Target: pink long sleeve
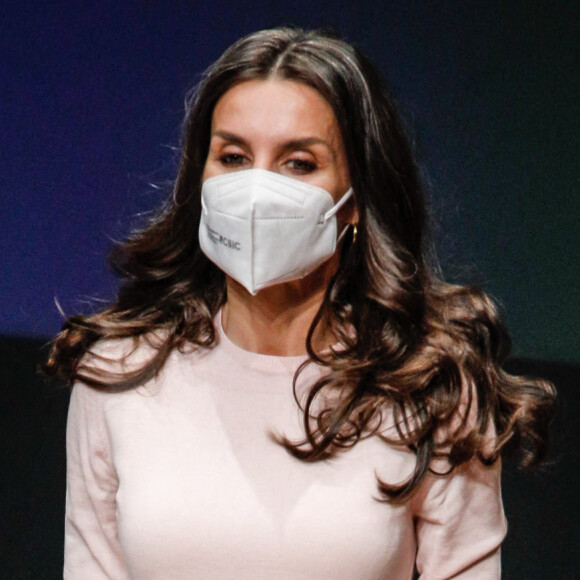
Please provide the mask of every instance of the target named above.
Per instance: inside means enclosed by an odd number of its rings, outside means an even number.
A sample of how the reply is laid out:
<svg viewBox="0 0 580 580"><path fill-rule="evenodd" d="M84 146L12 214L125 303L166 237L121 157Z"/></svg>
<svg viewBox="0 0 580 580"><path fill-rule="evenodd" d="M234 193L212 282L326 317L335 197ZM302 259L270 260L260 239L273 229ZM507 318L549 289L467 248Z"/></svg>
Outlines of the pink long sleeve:
<svg viewBox="0 0 580 580"><path fill-rule="evenodd" d="M505 535L507 528L502 506L500 488L500 461L490 467L484 466L475 460L458 468L447 477L429 475L421 491L412 501L412 508L416 518L416 531L418 547L416 562L421 580L439 580L451 578L465 580L490 580L500 578L500 545Z"/></svg>
<svg viewBox="0 0 580 580"><path fill-rule="evenodd" d="M121 580L129 577L124 564L118 538L116 506L117 476L111 464L111 452L103 412L103 403L108 395L79 384L74 387L72 392L67 429L67 497L65 531L65 561L64 578L68 580Z"/></svg>

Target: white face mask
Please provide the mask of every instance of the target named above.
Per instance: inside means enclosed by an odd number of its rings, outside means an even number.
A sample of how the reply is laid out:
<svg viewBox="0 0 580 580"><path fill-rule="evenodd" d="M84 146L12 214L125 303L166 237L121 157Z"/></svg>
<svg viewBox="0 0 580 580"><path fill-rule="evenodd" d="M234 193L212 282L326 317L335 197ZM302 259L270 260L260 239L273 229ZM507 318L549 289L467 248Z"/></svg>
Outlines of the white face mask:
<svg viewBox="0 0 580 580"><path fill-rule="evenodd" d="M206 179L202 187L202 213L199 230L199 240L202 251L223 271L239 282L254 296L260 289L279 283L304 277L330 258L336 250L337 242L347 230L348 225L338 237L335 213L352 195L352 187L345 193L337 204L326 190L301 181L262 169L248 169L220 175Z"/></svg>

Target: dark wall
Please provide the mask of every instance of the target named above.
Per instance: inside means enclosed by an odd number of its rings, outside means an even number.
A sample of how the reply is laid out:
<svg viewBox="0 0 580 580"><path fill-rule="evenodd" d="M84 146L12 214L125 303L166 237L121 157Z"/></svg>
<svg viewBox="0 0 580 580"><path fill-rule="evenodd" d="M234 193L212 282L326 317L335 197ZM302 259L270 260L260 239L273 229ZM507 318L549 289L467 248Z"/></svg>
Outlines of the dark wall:
<svg viewBox="0 0 580 580"><path fill-rule="evenodd" d="M31 2L4 4L0 16L0 74L4 85L0 105L0 210L4 219L0 234L0 333L43 337L54 333L62 322L53 298L58 297L67 313L88 310L87 297L111 299L117 286L103 262L110 239L122 238L166 193L148 185L162 183L173 175L184 94L205 67L242 34L274 24L331 25L362 46L380 65L398 98L421 157L436 223L436 237L446 270L452 278L480 283L505 304L517 354L548 359L579 360L573 338L579 325L576 222L579 211L577 153L579 149L578 3L559 0L430 1L417 0L340 2L336 0L171 2Z"/></svg>

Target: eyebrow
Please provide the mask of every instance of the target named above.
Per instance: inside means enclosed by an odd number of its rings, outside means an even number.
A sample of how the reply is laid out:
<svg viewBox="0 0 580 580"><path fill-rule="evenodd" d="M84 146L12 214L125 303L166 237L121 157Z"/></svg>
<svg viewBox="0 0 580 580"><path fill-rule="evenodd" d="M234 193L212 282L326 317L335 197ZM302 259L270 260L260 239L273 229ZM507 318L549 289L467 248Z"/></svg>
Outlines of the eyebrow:
<svg viewBox="0 0 580 580"><path fill-rule="evenodd" d="M292 139L284 142L282 145L282 149L298 149L318 144L322 144L332 151L333 150L329 143L322 138L314 137L306 137L304 138ZM211 134L212 138L216 136L233 143L242 145L246 145L246 141L241 137L232 133L226 131L218 130Z"/></svg>

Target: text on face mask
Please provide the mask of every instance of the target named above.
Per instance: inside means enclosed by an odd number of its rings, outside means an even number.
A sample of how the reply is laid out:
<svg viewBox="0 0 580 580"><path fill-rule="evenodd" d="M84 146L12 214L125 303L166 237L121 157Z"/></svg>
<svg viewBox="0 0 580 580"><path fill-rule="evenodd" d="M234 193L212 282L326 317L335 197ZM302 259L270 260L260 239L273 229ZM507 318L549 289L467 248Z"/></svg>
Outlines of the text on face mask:
<svg viewBox="0 0 580 580"><path fill-rule="evenodd" d="M241 246L240 242L235 241L224 236L218 232L212 229L208 225L207 230L210 238L213 243L217 244L221 244L231 249L237 250L241 250Z"/></svg>

